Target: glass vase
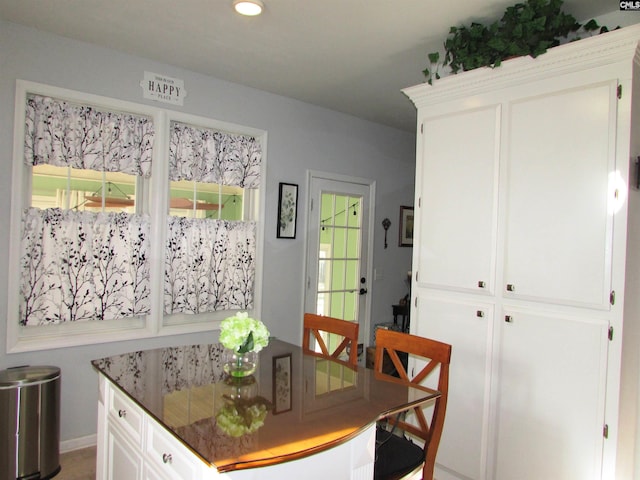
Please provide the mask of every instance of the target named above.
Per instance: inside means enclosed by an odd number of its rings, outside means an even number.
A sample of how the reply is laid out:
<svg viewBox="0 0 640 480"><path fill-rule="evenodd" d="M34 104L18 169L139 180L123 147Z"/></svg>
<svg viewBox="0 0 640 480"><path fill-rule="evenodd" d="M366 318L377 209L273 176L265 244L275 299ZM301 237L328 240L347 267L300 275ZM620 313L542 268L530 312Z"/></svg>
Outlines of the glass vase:
<svg viewBox="0 0 640 480"><path fill-rule="evenodd" d="M257 368L258 358L258 354L254 351L243 353L239 353L230 349L224 349L222 356L222 363L224 372L231 377L239 378L246 377L253 374Z"/></svg>

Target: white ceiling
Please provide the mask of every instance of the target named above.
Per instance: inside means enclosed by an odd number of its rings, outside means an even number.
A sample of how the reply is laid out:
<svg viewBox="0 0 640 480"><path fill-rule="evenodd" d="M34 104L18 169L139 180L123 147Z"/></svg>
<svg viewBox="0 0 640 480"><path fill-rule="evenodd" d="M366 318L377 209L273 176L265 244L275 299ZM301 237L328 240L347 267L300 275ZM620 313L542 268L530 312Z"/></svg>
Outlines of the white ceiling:
<svg viewBox="0 0 640 480"><path fill-rule="evenodd" d="M415 130L415 109L400 89L425 81L422 75L428 53L440 49L451 25L469 24L472 20L491 21L500 18L506 7L517 2L509 0L264 0L266 11L259 17L241 17L232 10L232 0L0 0L0 18L17 23L181 67L222 79L293 98L408 131ZM617 9L617 3L600 0L565 0L564 11L583 21Z"/></svg>

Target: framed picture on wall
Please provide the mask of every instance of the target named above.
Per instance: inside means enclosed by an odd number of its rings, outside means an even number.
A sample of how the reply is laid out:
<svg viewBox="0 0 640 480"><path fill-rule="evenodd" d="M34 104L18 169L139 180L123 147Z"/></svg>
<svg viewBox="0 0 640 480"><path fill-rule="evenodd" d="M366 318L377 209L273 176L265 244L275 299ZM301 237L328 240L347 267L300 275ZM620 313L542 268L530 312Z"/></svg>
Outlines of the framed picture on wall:
<svg viewBox="0 0 640 480"><path fill-rule="evenodd" d="M298 192L298 184L280 183L279 188L278 215L277 238L284 238L295 239L296 235L297 208Z"/></svg>
<svg viewBox="0 0 640 480"><path fill-rule="evenodd" d="M414 215L414 207L406 206L401 206L400 209L399 234L399 246L404 247L409 247L413 246Z"/></svg>
<svg viewBox="0 0 640 480"><path fill-rule="evenodd" d="M273 414L277 414L292 410L292 378L291 371L292 353L273 357Z"/></svg>

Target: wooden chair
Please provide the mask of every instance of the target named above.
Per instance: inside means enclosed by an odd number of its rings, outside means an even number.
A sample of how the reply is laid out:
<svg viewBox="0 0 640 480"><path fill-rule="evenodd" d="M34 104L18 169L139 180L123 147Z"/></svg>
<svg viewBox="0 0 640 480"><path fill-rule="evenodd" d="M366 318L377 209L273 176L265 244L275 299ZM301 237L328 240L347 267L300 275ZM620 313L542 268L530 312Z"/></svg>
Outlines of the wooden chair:
<svg viewBox="0 0 640 480"><path fill-rule="evenodd" d="M399 436L378 427L376 438L376 456L374 472L374 478L378 480L398 479L417 472L422 469L422 480L432 480L436 457L444 423L448 393L449 368L451 353L451 345L417 336L390 330L379 329L376 333L376 354L374 364L376 377L417 387L439 367L437 375L437 387L430 385L441 392L441 396L435 400L435 404L431 403L414 407L410 410L415 413L416 425L395 417L387 420L393 427L418 438L424 442L424 447L415 444L405 436ZM427 363L422 370L410 378L398 355L399 351L426 359ZM383 356L386 352L391 359L399 376L393 376L383 372ZM426 410L431 415L425 415Z"/></svg>
<svg viewBox="0 0 640 480"><path fill-rule="evenodd" d="M344 361L339 358L343 351L349 346L348 363L353 366L357 366L357 349L359 326L358 322L351 322L331 317L318 315L305 312L304 316L303 349L305 352L326 357L338 361ZM344 337L341 343L331 352L329 350L320 332L326 332L339 335ZM315 339L316 344L320 347L321 352L318 352L311 348L311 336Z"/></svg>

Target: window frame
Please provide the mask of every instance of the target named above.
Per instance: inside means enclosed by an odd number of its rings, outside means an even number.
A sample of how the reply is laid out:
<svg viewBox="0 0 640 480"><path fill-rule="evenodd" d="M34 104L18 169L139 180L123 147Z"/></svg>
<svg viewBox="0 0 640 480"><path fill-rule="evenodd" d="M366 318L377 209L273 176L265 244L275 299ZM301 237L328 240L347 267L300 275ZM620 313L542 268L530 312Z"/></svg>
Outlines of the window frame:
<svg viewBox="0 0 640 480"><path fill-rule="evenodd" d="M166 216L169 211L169 180L168 176L169 126L172 120L231 133L252 136L260 141L262 148L261 179L259 188L250 191L245 195L244 216L256 222L256 252L254 298L252 316L260 317L262 302L262 283L266 188L267 135L266 131L199 116L47 85L23 80L17 80L15 99L9 258L7 321L7 353L31 351L209 331L217 329L221 320L229 316L231 311L209 312L195 315L183 314L164 315L164 253L166 237ZM22 211L30 205L31 183L31 167L24 164L25 104L28 94L45 95L72 102L91 105L110 110L148 116L154 123L155 135L150 179L137 179L142 192L141 211L149 214L151 221L151 236L154 240L151 246L151 313L143 317L111 320L101 322L93 321L27 327L19 325L20 264Z"/></svg>

